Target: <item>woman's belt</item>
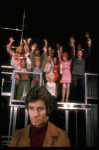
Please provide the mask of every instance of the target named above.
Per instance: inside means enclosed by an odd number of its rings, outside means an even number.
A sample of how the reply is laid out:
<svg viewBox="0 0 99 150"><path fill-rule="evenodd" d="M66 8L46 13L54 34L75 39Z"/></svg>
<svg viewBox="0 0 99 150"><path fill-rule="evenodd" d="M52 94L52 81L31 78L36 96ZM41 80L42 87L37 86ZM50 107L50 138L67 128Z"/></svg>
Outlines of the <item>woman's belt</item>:
<svg viewBox="0 0 99 150"><path fill-rule="evenodd" d="M67 69L71 70L69 69L71 68L62 68L62 70Z"/></svg>

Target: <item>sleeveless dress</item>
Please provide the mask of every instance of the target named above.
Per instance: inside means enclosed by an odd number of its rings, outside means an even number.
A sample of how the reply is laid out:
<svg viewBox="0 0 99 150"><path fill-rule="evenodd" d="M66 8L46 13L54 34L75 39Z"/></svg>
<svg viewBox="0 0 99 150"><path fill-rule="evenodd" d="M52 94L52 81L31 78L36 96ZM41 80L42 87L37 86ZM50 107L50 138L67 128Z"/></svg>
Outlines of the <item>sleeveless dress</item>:
<svg viewBox="0 0 99 150"><path fill-rule="evenodd" d="M65 62L63 61L62 60L60 64L62 65L62 80L61 78L60 83L71 83L71 75L70 68L72 60L71 58L70 60Z"/></svg>

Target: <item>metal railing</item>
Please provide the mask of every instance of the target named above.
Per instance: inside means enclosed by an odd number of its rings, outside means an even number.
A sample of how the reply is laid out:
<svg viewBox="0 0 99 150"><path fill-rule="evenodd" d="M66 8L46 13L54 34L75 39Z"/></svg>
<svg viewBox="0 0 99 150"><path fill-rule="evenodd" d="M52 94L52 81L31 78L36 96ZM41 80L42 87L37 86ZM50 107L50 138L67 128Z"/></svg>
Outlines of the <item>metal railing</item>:
<svg viewBox="0 0 99 150"><path fill-rule="evenodd" d="M86 140L86 147L92 147L98 144L96 140L94 143L95 137L96 139L98 138L97 134L94 133L98 131L98 105L94 104L90 104L76 103L64 103L58 102L57 104L57 108L60 110L64 110L65 114L65 130L68 135L69 136L70 136L69 134L70 128L69 123L69 119L72 119L70 118L69 117L71 113L71 111L74 111L75 115L75 119L74 119L76 123L75 126L75 145L77 148L78 144L78 133L79 135L77 128L78 130L78 116L79 110L84 112L85 114L85 122L86 130L85 128L86 132L85 130L86 136L85 134ZM94 117L93 114L93 113L95 113ZM94 107L94 111L93 109Z"/></svg>
<svg viewBox="0 0 99 150"><path fill-rule="evenodd" d="M23 100L15 100L14 98L15 84L16 79L15 78L15 74L18 73L24 73L34 75L35 74L36 75L40 75L39 87L40 86L42 85L42 73L29 72L25 71L27 72L23 71L18 71L14 70L13 73L12 83L11 88L11 93L9 106L15 106L24 107L25 103L25 101ZM14 104L15 101L16 104ZM19 104L22 103L24 104Z"/></svg>
<svg viewBox="0 0 99 150"><path fill-rule="evenodd" d="M5 146L9 146L8 143L8 136L1 136L1 144ZM9 142L10 144L12 137L11 135L9 138L10 139Z"/></svg>
<svg viewBox="0 0 99 150"><path fill-rule="evenodd" d="M88 104L87 100L90 99L98 100L97 99L99 98L97 97L98 95L96 91L95 94L91 96L89 96L89 91L88 86L93 85L95 86L93 87L89 87L93 89L97 88L98 91L98 87L95 83L99 83L97 82L97 78L98 74L85 73L85 103L63 103L57 102L57 108L60 110L64 110L65 114L65 129L68 135L69 135L69 129L70 131L69 124L69 116L72 110L75 114L75 119L76 125L75 123L76 128L75 132L74 130L76 137L76 141L75 145L77 148L78 142L78 133L77 129L78 127L78 123L77 119L79 111L80 110L85 112L86 120L86 145L87 147L91 147L95 145L94 142L97 137L97 136L96 132L98 127L97 124L98 117L97 113L98 109L98 105L94 104ZM34 74L31 72L25 72L17 71L13 71L13 76L11 88L11 93L3 92L1 92L1 95L4 96L10 96L10 104L9 102L10 110L9 128L9 132L7 137L3 137L2 139L6 139L7 140L2 140L2 144L5 145L9 145L11 141L11 139L14 134L16 130L16 123L18 111L18 108L23 108L24 110L25 115L24 116L24 126L25 128L28 124L28 113L26 109L25 108L24 101L20 100L15 100L14 98L15 80L15 74L18 73L27 73ZM88 79L88 76L94 76L96 77L95 82L90 79ZM8 74L8 72L2 72L2 74ZM42 74L40 77L40 81L43 79L42 78ZM10 66L8 66L8 68L13 68ZM6 68L6 66L3 66L3 68ZM40 82L40 86L42 83ZM15 102L15 104L12 103ZM92 92L91 89L90 91ZM19 104L22 103L24 104ZM9 75L11 75L10 73ZM97 87L95 87L96 85ZM8 141L7 139L8 137Z"/></svg>
<svg viewBox="0 0 99 150"><path fill-rule="evenodd" d="M63 110L65 114L65 130L69 137L72 136L68 133L70 133L71 127L69 124L70 120L71 120L70 116L71 112L74 112L75 114L75 119L74 117L75 123L75 129L73 134L75 134L75 146L77 147L79 142L78 139L79 132L78 131L78 119L79 111L81 111L85 113L85 125L86 127L84 132L87 134L85 135L86 141L86 147L91 147L95 146L95 143L97 146L97 141L94 140L98 138L96 132L97 134L98 126L98 112L97 114L98 110L98 105L94 104L89 104L73 103L63 103L57 102L57 106L58 110ZM16 131L17 128L16 125L18 117L17 115L19 110L18 108L20 107L16 106L16 107L11 106L10 118L9 127L9 136L7 137L13 136ZM25 106L20 108L21 110L23 107L25 115L24 116L24 126L25 128L28 124L28 112L26 108L25 110ZM10 140L12 139L8 138L8 145L10 144Z"/></svg>
<svg viewBox="0 0 99 150"><path fill-rule="evenodd" d="M98 100L98 74L86 73L85 74L85 104L88 104L88 99Z"/></svg>

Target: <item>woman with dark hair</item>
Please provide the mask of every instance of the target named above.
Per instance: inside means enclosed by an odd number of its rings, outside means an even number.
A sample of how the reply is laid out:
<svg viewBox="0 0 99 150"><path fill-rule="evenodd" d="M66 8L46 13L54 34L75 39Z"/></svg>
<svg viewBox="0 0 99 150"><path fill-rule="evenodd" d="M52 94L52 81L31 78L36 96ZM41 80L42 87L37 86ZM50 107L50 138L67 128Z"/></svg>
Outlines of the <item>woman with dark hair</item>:
<svg viewBox="0 0 99 150"><path fill-rule="evenodd" d="M30 124L26 127L22 129L15 133L13 137L11 142L10 147L70 147L70 142L68 137L65 131L57 127L49 121L48 122L47 116L49 115L53 108L53 96L51 96L51 95L44 86L40 87L33 87L29 92L26 98L25 103L26 108L27 108L30 120Z"/></svg>

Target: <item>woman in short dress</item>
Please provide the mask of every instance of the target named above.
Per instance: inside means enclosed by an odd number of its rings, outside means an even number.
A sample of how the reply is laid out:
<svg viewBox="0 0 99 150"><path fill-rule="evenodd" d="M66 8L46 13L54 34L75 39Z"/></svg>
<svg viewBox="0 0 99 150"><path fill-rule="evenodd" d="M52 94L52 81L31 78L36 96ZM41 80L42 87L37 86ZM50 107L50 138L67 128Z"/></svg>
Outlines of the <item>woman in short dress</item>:
<svg viewBox="0 0 99 150"><path fill-rule="evenodd" d="M69 95L70 93L70 89L71 77L70 66L71 68L72 59L69 60L68 57L69 59L68 53L64 52L63 54L62 52L62 61L61 58L61 53L59 50L58 55L58 56L60 60L60 72L61 78L60 83L62 83L62 102L64 102L65 98L65 93L66 95L66 102L68 102Z"/></svg>

